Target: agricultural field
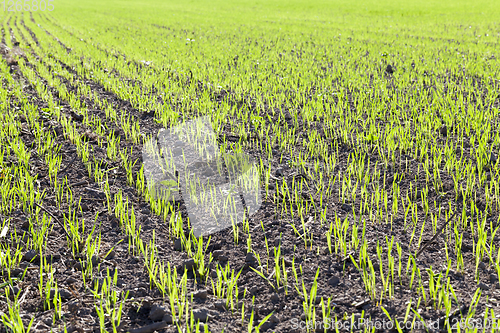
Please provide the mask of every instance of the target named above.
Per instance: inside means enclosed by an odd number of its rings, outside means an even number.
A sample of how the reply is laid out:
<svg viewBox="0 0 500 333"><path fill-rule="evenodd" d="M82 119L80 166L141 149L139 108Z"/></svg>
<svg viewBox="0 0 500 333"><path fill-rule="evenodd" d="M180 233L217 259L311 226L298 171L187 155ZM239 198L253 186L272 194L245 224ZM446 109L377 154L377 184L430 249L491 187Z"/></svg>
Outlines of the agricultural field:
<svg viewBox="0 0 500 333"><path fill-rule="evenodd" d="M1 2L0 87L0 332L390 332L497 332L500 325L500 23L500 6L492 1L421 1L418 5L401 1L279 1L158 1L34 0Z"/></svg>

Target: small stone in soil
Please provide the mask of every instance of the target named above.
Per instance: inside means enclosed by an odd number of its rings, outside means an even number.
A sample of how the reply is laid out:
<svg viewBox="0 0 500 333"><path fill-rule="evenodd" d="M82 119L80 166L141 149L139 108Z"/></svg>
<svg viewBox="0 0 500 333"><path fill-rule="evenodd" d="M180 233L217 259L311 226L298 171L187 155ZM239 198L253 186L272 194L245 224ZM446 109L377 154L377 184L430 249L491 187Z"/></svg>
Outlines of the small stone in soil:
<svg viewBox="0 0 500 333"><path fill-rule="evenodd" d="M215 309L219 310L220 311L224 311L226 310L226 306L225 302L219 301L220 302L215 302L214 305Z"/></svg>
<svg viewBox="0 0 500 333"><path fill-rule="evenodd" d="M257 260L254 254L250 252L246 254L245 262L248 263L255 263Z"/></svg>
<svg viewBox="0 0 500 333"><path fill-rule="evenodd" d="M79 261L74 264L74 268L79 271L82 271L84 266L82 262L80 261Z"/></svg>
<svg viewBox="0 0 500 333"><path fill-rule="evenodd" d="M25 220L22 224L21 228L25 230L29 230L30 224L31 223L27 220Z"/></svg>
<svg viewBox="0 0 500 333"><path fill-rule="evenodd" d="M193 268L195 264L194 259L191 258L186 260L181 264L180 269L181 270L183 271L185 269L189 270L193 269Z"/></svg>
<svg viewBox="0 0 500 333"><path fill-rule="evenodd" d="M20 290L19 287L15 286L11 287L11 290L10 299L14 300L17 295L18 295Z"/></svg>
<svg viewBox="0 0 500 333"><path fill-rule="evenodd" d="M340 282L340 281L339 277L335 276L332 277L328 280L328 284L334 287L338 285Z"/></svg>
<svg viewBox="0 0 500 333"><path fill-rule="evenodd" d="M23 259L25 261L26 261L30 262L36 258L37 258L37 252L34 250L30 250L24 254Z"/></svg>
<svg viewBox="0 0 500 333"><path fill-rule="evenodd" d="M71 111L70 113L74 120L81 122L83 120L84 116L82 115L76 114L75 112Z"/></svg>
<svg viewBox="0 0 500 333"><path fill-rule="evenodd" d="M212 255L214 259L217 259L224 254L224 251L222 250L216 250L212 252Z"/></svg>
<svg viewBox="0 0 500 333"><path fill-rule="evenodd" d="M198 291L197 291L193 293L193 296L196 298L202 299L206 299L208 295L208 294L207 290L203 289Z"/></svg>
<svg viewBox="0 0 500 333"><path fill-rule="evenodd" d="M482 282L481 281L478 285L479 288L483 290L488 290L491 288L488 285Z"/></svg>
<svg viewBox="0 0 500 333"><path fill-rule="evenodd" d="M341 208L345 211L348 212L350 212L352 209L350 205L346 204L342 204Z"/></svg>
<svg viewBox="0 0 500 333"><path fill-rule="evenodd" d="M71 299L72 295L73 296L71 292L66 289L62 288L58 290L60 295L63 300L67 300Z"/></svg>
<svg viewBox="0 0 500 333"><path fill-rule="evenodd" d="M182 251L182 243L180 238L176 238L178 239L175 239L174 244L174 250L177 251Z"/></svg>
<svg viewBox="0 0 500 333"><path fill-rule="evenodd" d="M173 322L173 318L171 314L169 313L167 313L163 316L162 321L163 321L167 323L168 324L172 324Z"/></svg>
<svg viewBox="0 0 500 333"><path fill-rule="evenodd" d="M166 308L163 307L155 304L152 307L149 314L149 318L154 321L157 321L162 320L162 319L167 312Z"/></svg>
<svg viewBox="0 0 500 333"><path fill-rule="evenodd" d="M196 322L198 320L204 322L208 320L209 316L208 310L205 308L201 308L193 310L193 317Z"/></svg>
<svg viewBox="0 0 500 333"><path fill-rule="evenodd" d="M276 324L280 322L280 319L276 316L278 315L273 314L269 319L269 323L270 322L274 324Z"/></svg>
<svg viewBox="0 0 500 333"><path fill-rule="evenodd" d="M252 295L256 295L259 291L260 289L257 287L255 286L250 289L250 294Z"/></svg>
<svg viewBox="0 0 500 333"><path fill-rule="evenodd" d="M76 314L77 314L79 309L80 309L81 305L79 302L80 301L75 300L75 301L68 303L68 309L71 313Z"/></svg>
<svg viewBox="0 0 500 333"><path fill-rule="evenodd" d="M110 260L108 259L113 259L115 257L116 253L114 249L113 249L106 255L105 259Z"/></svg>

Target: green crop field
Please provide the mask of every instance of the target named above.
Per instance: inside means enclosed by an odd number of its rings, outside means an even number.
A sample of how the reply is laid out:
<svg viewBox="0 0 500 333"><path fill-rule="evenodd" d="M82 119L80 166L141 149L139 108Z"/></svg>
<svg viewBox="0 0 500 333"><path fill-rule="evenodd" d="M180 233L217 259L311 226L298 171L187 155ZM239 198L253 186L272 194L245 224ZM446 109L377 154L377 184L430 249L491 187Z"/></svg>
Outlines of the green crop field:
<svg viewBox="0 0 500 333"><path fill-rule="evenodd" d="M249 332L497 332L500 328L500 7L496 1L303 1L135 1L1 0L0 11L0 332Z"/></svg>

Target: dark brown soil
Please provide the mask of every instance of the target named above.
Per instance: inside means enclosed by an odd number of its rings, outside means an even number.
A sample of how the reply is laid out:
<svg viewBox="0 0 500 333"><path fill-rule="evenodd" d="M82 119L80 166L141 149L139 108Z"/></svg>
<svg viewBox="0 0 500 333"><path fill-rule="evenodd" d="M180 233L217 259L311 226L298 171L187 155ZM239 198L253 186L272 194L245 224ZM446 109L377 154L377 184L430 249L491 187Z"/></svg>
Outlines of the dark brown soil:
<svg viewBox="0 0 500 333"><path fill-rule="evenodd" d="M313 234L313 247L305 249L303 240L296 235L290 224L301 225L301 220L287 215L281 216L272 196L264 201L259 211L249 219L253 249L263 258L267 258L266 243L271 247L281 244L281 252L288 266L302 267L302 278L308 291L319 268L318 297L330 298L334 304L332 311L340 320L344 315L388 321L380 305L370 299L364 287L360 274L348 256L329 254L325 233L326 229L317 223L308 223L309 233ZM76 146L63 136L61 125L54 118L43 119L47 131L53 132L62 157L65 174L74 197L81 201L82 216L92 228L92 223L96 223L102 238L101 257L97 259L93 274L97 280L104 278L108 272L118 271L118 290L128 292L130 300L125 304L122 331L144 327L153 323L149 316L152 307L168 302L156 288L151 285L141 257L129 250L128 238L120 228L116 217L106 210L106 202L93 178L89 178L82 160L76 154ZM52 263L59 288L69 295L64 299L64 318L53 321L53 311L44 311L38 291L39 259L23 260L18 269L11 272L14 277L26 272L23 279L13 288L22 295L21 307L24 321L34 316L34 332L47 332L52 328L57 329L67 322L68 331L99 332L99 326L92 296L84 286L81 269L66 244L64 230L57 223L50 234L45 254ZM207 254L217 251L221 264L227 261L235 271L243 270L237 285L241 293L248 292L244 302L247 315L254 308L256 324L273 311L276 316L263 327L263 331L286 332L302 332L306 330L297 326L304 313L301 296L293 286L293 273L289 272L289 287L286 293L283 287L275 290L249 267L257 265L247 259L246 236L242 232L239 243L235 245L232 229L226 229L212 235ZM87 138L95 159L102 162L103 169L118 168L110 178L112 194L122 191L134 208L137 224L141 226L143 240L151 240L154 231L158 257L178 268L189 258L185 252L174 250L175 239L170 233L163 219L153 214L141 195L127 184L126 174L120 163L110 160L96 142L95 133ZM452 309L461 309L465 316L479 281L485 285L480 303L475 311L479 316L487 306L499 311L499 304L495 301L486 302L486 298L494 299L499 296L498 281L490 281L491 267L484 265L479 271L479 280L474 278L475 264L471 248L475 237L463 230L465 274L452 270L448 274L459 302ZM247 332L247 320L242 326L240 309L234 313L216 306L220 300L213 296L212 285L206 285L191 272L189 276L188 293L208 288L208 297L203 299L195 298L190 306L194 309L206 308L212 317L206 324L212 332ZM376 243L386 244L386 237L393 237L402 249L404 267L409 256L418 250L415 239L409 247L411 235L403 230L412 221L405 221L404 212L392 217L392 224L367 223L365 233L370 253L376 254ZM38 192L46 191L42 206L55 217L62 220L67 207L58 208L54 199L55 194L48 180L47 167L42 156L37 155L35 137L26 120L21 120L23 128L21 139L31 150L31 173L38 176L36 186ZM124 110L138 121L143 133L156 133L161 127L148 115L134 108L130 102L122 100L96 82L80 77L72 68L65 68L79 80L83 80L101 99ZM396 181L404 194L414 176L418 176L424 188L425 176L419 168L420 162L408 152L396 156L396 163L387 165L382 174L392 185L396 171L404 177ZM404 318L408 300L416 302L418 298L415 289L409 290L409 279L404 277L391 300L384 299L381 304L393 318ZM453 231L445 227L445 232L436 238L418 258L417 265L422 272L429 267L441 272L447 234ZM429 201L437 206L459 208L463 200L454 198L452 177L442 173L444 196L432 189L428 195ZM289 168L284 160L280 162L279 148L275 147L276 154L269 163L274 178L290 183L299 182L303 170ZM340 198L334 196L329 204L327 221L338 218L354 221L353 210L358 213L360 202L341 202ZM132 160L139 160L133 170L135 179L142 162L142 146L126 142L122 129L111 122L106 122L108 130L122 136L121 148L132 148ZM353 148L347 142L331 142L330 152L338 151L338 170L347 168L348 157L353 158ZM11 68L13 78L20 83L28 81L21 72L12 51L2 47L2 56ZM27 214L18 208L10 216L19 235L27 229ZM31 84L22 88L26 98L40 109L47 107ZM434 310L430 305L422 308L420 315L428 322L438 322L445 312ZM92 100L83 98L90 114L105 120L105 113ZM75 118L75 113L66 101L57 99L66 116ZM292 126L291 119L274 115L273 121L283 126ZM435 235L428 223L425 228L423 245ZM374 152L364 158L373 167L379 160L378 154ZM496 227L499 216L498 212L492 212L486 221ZM319 198L312 189L301 194L318 203ZM225 91L218 98L229 95L234 103L241 103L241 98ZM484 209L484 192L476 198L477 207ZM158 332L178 332L176 325L168 325ZM249 148L246 153L259 158L264 152ZM237 139L231 131L220 131L219 136ZM451 139L445 130L439 136L438 143ZM298 133L307 131L303 121L298 119ZM20 103L11 99L10 110L17 110ZM78 129L81 133L92 131L80 122ZM464 150L466 158L472 158L473 146ZM424 220L423 207L418 205L419 222ZM58 78L71 90L71 83L62 77ZM182 201L178 209L187 217ZM111 256L103 258L110 249L114 249ZM55 89L49 88L54 96L60 96ZM0 295L0 307L7 305ZM389 65L385 71L390 74L394 69ZM20 240L21 248L25 247L26 241ZM317 308L316 315L320 318L321 309ZM314 125L321 130L320 120ZM410 312L409 321L413 320L414 314ZM436 214L438 210L432 207L431 211ZM452 258L452 268L457 265ZM337 184L334 193L339 193ZM441 217L440 225L446 221Z"/></svg>

